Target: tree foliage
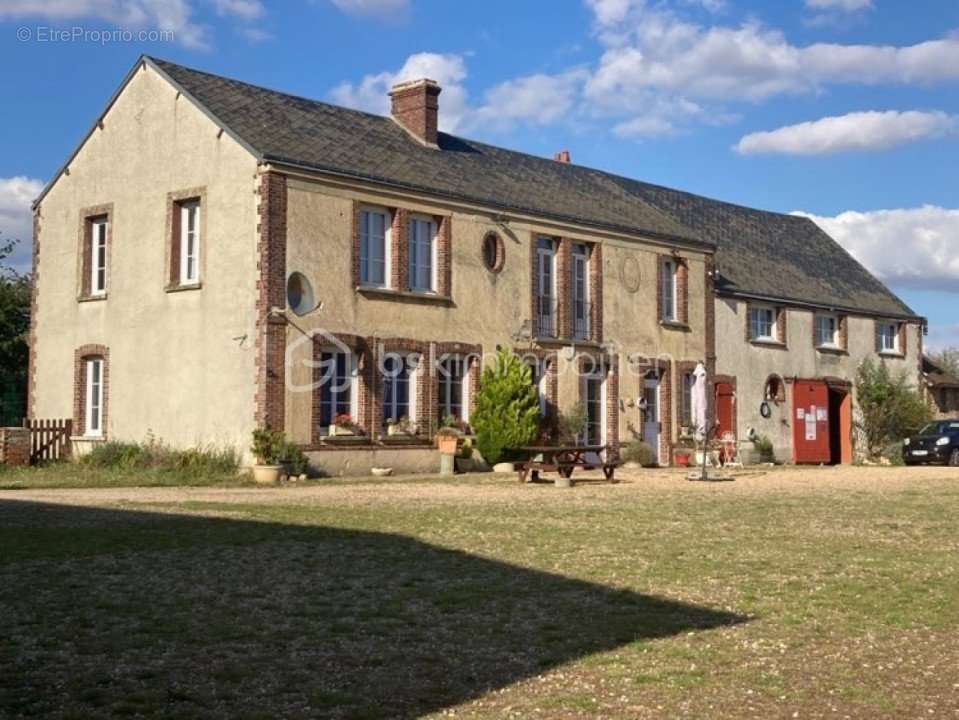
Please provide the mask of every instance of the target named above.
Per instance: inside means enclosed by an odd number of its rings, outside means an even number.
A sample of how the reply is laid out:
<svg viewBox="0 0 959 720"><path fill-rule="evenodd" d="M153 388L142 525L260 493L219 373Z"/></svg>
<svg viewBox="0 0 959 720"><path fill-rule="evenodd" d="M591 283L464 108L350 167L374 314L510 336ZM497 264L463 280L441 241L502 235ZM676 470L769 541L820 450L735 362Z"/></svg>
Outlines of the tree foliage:
<svg viewBox="0 0 959 720"><path fill-rule="evenodd" d="M930 353L930 359L945 372L959 378L959 347L954 347L944 348L937 352Z"/></svg>
<svg viewBox="0 0 959 720"><path fill-rule="evenodd" d="M477 436L477 447L487 463L494 464L505 458L511 449L519 448L530 443L536 438L539 427L539 401L532 380L530 368L508 349L499 350L495 364L489 365L483 371L474 407L470 415L470 422Z"/></svg>
<svg viewBox="0 0 959 720"><path fill-rule="evenodd" d="M876 365L869 359L862 363L857 373L856 388L859 411L856 425L864 442L867 455L871 458L879 457L885 447L915 433L930 420L930 411L920 394L910 384L905 371L893 374L882 361Z"/></svg>

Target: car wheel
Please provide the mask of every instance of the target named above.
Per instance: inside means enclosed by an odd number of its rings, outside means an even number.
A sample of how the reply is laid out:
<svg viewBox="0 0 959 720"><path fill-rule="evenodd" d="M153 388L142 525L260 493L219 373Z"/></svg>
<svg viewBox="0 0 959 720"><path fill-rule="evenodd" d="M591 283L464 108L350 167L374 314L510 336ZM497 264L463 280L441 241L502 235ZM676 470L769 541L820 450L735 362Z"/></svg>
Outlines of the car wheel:
<svg viewBox="0 0 959 720"><path fill-rule="evenodd" d="M951 466L955 467L959 467L959 448L954 449L950 455L948 463Z"/></svg>

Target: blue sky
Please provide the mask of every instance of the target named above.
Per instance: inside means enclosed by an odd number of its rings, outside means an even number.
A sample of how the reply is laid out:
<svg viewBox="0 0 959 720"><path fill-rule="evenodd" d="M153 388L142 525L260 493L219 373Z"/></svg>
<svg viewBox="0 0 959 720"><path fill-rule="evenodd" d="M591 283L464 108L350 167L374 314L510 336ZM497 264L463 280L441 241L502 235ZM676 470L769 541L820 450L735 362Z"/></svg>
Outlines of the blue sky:
<svg viewBox="0 0 959 720"><path fill-rule="evenodd" d="M450 131L544 156L569 148L574 162L777 212L807 212L931 322L929 345L959 344L959 4L952 0L779 0L571 0L567 2L450 2L407 0L292 0L269 4L261 0L0 0L0 63L7 106L0 138L0 228L5 236L29 236L28 200L62 163L138 56L145 53L297 94L385 112L385 90L396 80L427 74L442 83L441 122ZM68 40L52 41L53 30L67 30Z"/></svg>

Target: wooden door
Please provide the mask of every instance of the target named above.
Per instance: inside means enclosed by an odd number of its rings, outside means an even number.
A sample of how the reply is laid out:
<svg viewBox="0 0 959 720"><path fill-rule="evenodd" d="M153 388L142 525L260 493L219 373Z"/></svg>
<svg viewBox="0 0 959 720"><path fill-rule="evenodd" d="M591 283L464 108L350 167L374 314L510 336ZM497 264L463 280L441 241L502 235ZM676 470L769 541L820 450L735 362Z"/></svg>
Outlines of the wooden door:
<svg viewBox="0 0 959 720"><path fill-rule="evenodd" d="M830 444L829 401L829 391L825 383L818 381L796 380L793 386L793 448L794 462L798 464L810 464L829 463L831 459Z"/></svg>
<svg viewBox="0 0 959 720"><path fill-rule="evenodd" d="M736 428L733 421L735 396L731 383L723 382L717 382L715 385L715 397L716 429L714 437L721 439L725 433L731 433L736 437Z"/></svg>

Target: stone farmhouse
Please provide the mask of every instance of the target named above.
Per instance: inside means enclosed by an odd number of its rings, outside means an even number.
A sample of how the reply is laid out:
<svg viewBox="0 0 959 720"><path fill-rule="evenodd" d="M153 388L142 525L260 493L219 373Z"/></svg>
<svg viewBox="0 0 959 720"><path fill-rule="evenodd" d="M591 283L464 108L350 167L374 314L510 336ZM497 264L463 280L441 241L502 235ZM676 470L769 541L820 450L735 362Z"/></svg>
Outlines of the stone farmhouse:
<svg viewBox="0 0 959 720"><path fill-rule="evenodd" d="M715 381L715 413L722 430L747 447L750 433L772 437L781 460L801 462L848 462L852 456L853 375L860 360L875 355L918 375L923 322L809 220L743 208L577 166L564 152L549 160L438 132L439 87L429 79L402 84L391 90L392 118L369 115L144 57L134 65L87 135L34 203L34 293L29 400L30 418L72 418L75 453L110 439L138 441L150 435L177 446L230 445L246 450L254 427L279 428L307 451L313 464L328 474L360 473L380 464L408 471L436 469L431 433L443 422L468 423L481 369L498 348L513 348L529 362L547 418L581 404L588 416L583 441L613 446L643 438L665 466L690 423L690 380L698 361ZM348 415L353 431L338 432ZM407 433L392 432L401 418Z"/></svg>

